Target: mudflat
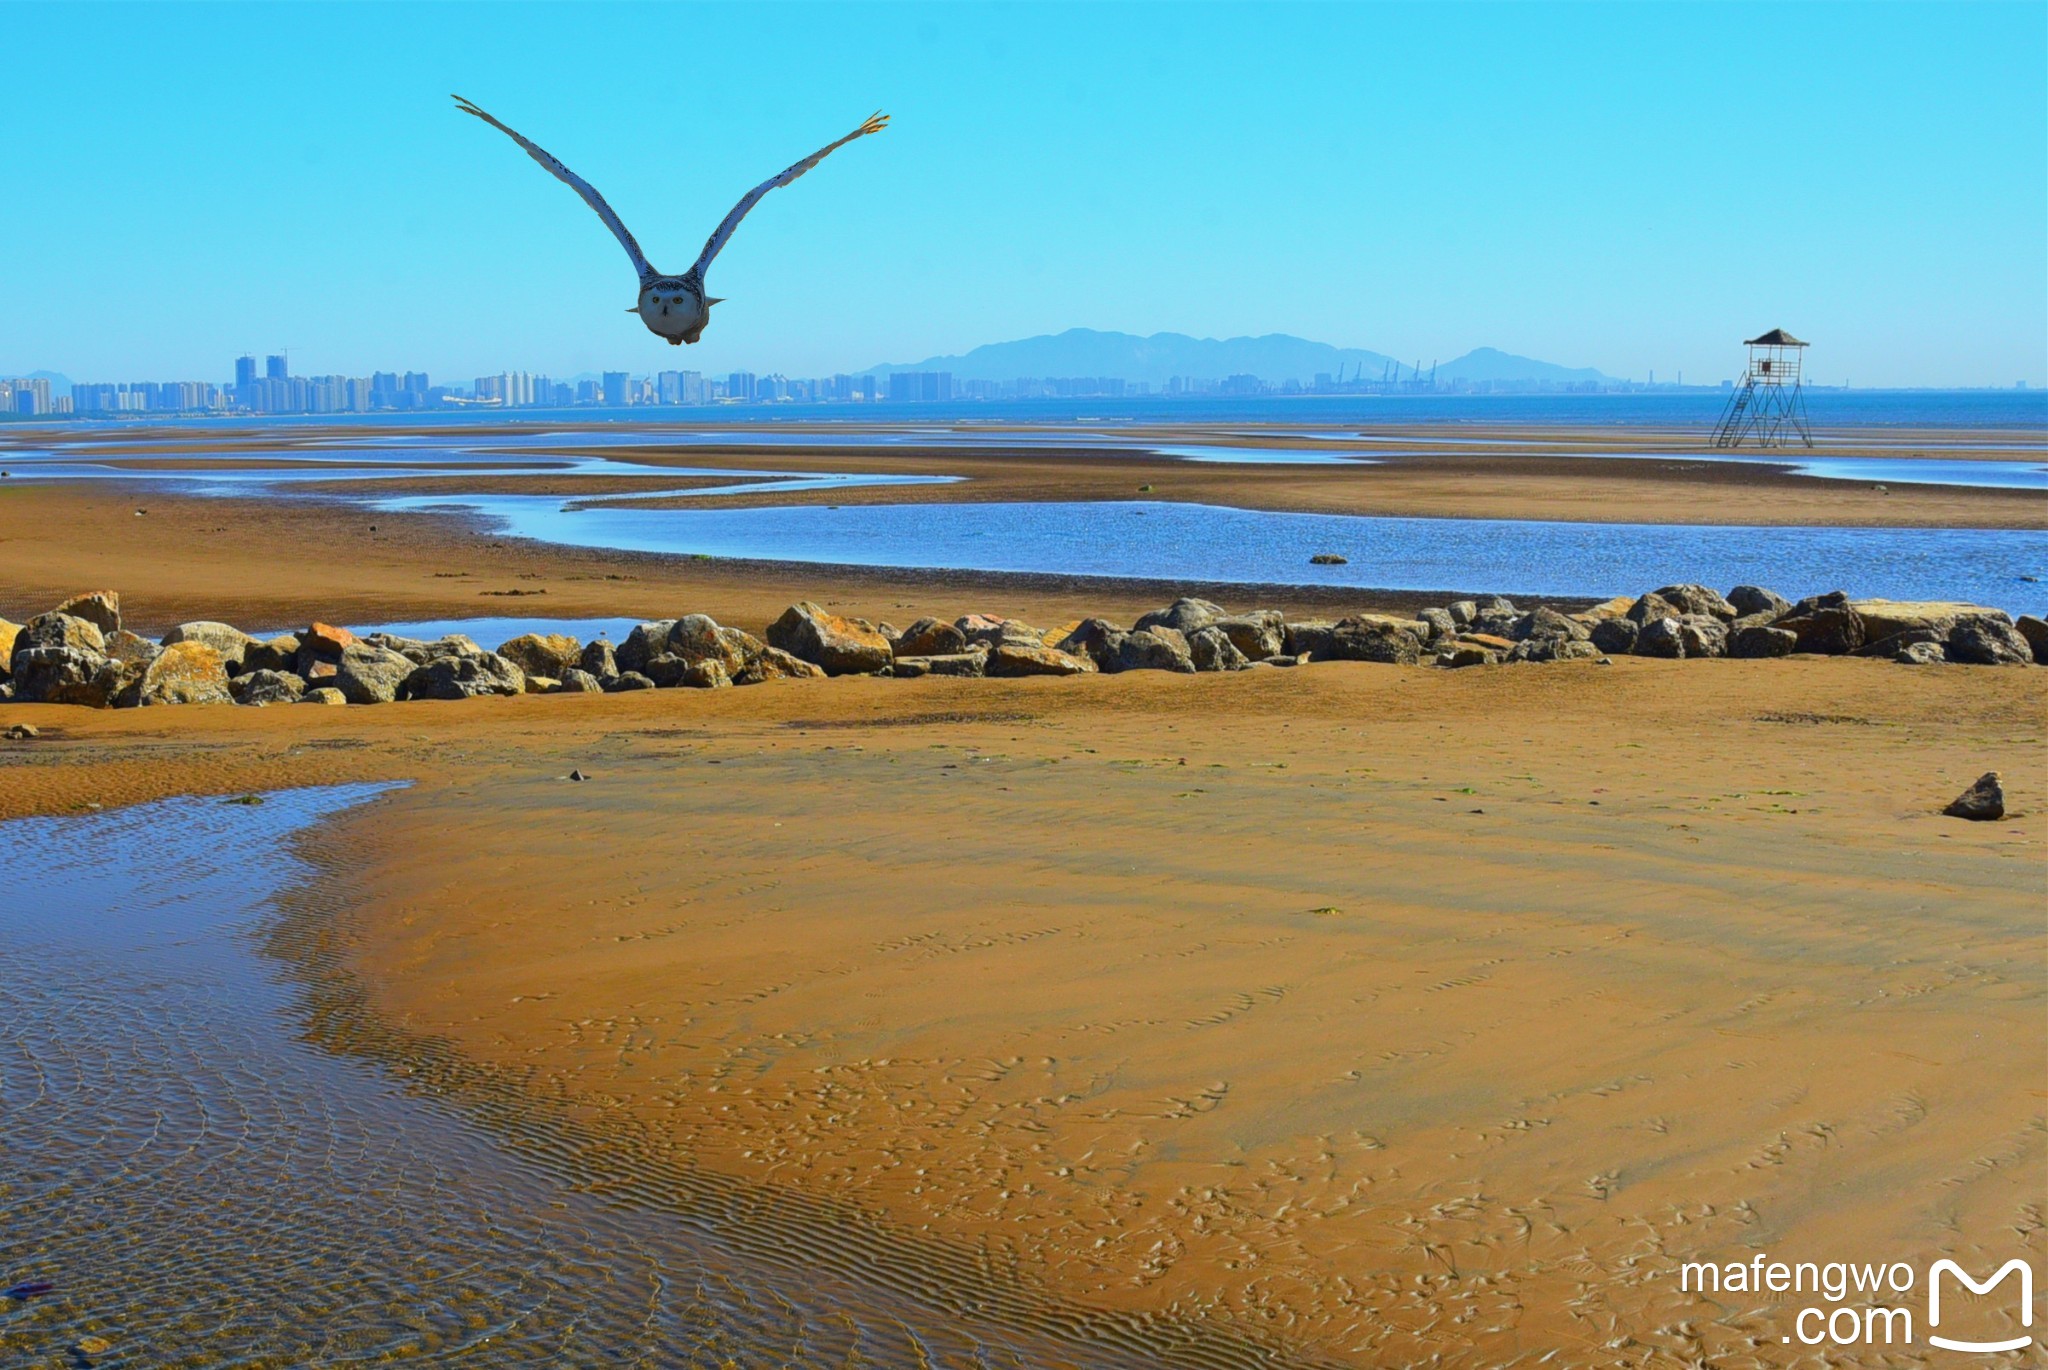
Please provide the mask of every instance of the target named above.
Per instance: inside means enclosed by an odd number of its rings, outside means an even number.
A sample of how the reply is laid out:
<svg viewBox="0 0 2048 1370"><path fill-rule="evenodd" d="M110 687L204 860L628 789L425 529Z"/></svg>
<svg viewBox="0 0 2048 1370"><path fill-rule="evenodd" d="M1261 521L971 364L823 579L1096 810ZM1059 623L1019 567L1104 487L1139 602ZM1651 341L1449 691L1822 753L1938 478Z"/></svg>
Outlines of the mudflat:
<svg viewBox="0 0 2048 1370"><path fill-rule="evenodd" d="M7 814L341 779L412 778L415 788L341 824L348 912L336 935L381 1012L704 1168L856 1203L914 1242L943 1237L1049 1302L1214 1324L1335 1362L1503 1364L1558 1348L1574 1363L1619 1363L1657 1350L1728 1365L1783 1363L1768 1297L1703 1305L1675 1282L1680 1259L1983 1259L2043 1251L2043 853L2048 677L2023 668L1905 668L1869 660L1661 661L1446 671L1345 663L1204 677L781 682L740 690L403 704L365 710L0 708L44 735L1 747ZM1937 816L1943 802L1987 768L2004 770L2013 819L1977 825Z"/></svg>

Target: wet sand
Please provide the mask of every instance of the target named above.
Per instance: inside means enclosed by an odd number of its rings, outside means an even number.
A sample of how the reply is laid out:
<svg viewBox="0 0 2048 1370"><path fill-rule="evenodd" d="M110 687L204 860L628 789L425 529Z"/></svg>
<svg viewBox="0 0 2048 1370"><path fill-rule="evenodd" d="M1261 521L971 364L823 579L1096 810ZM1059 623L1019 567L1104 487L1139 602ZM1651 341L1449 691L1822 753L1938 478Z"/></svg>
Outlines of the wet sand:
<svg viewBox="0 0 2048 1370"><path fill-rule="evenodd" d="M744 690L326 709L0 710L47 733L4 749L8 813L337 779L418 778L418 786L340 824L348 892L335 933L381 1014L639 1138L664 1138L713 1171L850 1203L904 1233L971 1245L989 1270L1067 1304L1199 1322L1350 1363L1514 1364L1560 1348L1572 1363L1634 1363L1654 1349L1731 1366L1783 1363L1770 1301L1704 1305L1674 1288L1679 1258L1904 1259L2043 1252L2043 853L2048 687L2041 672L1836 661L1618 663L1441 672L1347 664L1219 677L787 682ZM1991 766L2005 770L2014 820L1971 826L1935 811Z"/></svg>

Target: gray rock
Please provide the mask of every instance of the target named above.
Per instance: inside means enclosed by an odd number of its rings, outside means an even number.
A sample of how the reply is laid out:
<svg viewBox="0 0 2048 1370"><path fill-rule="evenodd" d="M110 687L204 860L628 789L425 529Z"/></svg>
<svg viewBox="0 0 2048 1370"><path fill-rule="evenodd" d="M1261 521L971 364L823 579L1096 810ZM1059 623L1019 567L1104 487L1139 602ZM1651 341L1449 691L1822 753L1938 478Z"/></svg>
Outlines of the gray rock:
<svg viewBox="0 0 2048 1370"><path fill-rule="evenodd" d="M1281 653L1285 646L1285 617L1278 610L1254 610L1246 613L1219 618L1211 626L1225 634L1237 650L1250 660L1261 660Z"/></svg>
<svg viewBox="0 0 2048 1370"><path fill-rule="evenodd" d="M1865 645L1866 635L1861 616L1844 602L1838 605L1803 601L1791 614L1779 619L1774 626L1795 633L1798 652L1846 656Z"/></svg>
<svg viewBox="0 0 2048 1370"><path fill-rule="evenodd" d="M11 681L17 703L67 704L98 708L110 707L128 683L132 668L81 647L59 646L32 646L22 649L18 644L13 657Z"/></svg>
<svg viewBox="0 0 2048 1370"><path fill-rule="evenodd" d="M615 651L615 666L619 673L631 672L643 673L650 658L666 653L668 636L678 620L670 619L641 622L633 629Z"/></svg>
<svg viewBox="0 0 2048 1370"><path fill-rule="evenodd" d="M525 693L525 676L517 665L494 653L480 653L475 655L460 654L443 657L416 668L405 678L399 692L399 698L413 700L426 699L445 700L466 699L489 695L509 696Z"/></svg>
<svg viewBox="0 0 2048 1370"><path fill-rule="evenodd" d="M1194 673L1195 667L1184 636L1170 627L1161 626L1132 632L1120 636L1108 661L1102 664L1101 669L1113 673L1135 670L1162 670L1181 673Z"/></svg>
<svg viewBox="0 0 2048 1370"><path fill-rule="evenodd" d="M1134 626L1134 631L1166 626L1186 635L1212 625L1228 615L1222 607L1206 600L1184 597L1175 601L1165 609L1147 613L1139 618Z"/></svg>
<svg viewBox="0 0 2048 1370"><path fill-rule="evenodd" d="M1866 642L1854 655L1885 659L1896 659L1901 652L1910 647L1931 644L1936 646L1938 655L1943 653L1948 637L1947 627L1918 626L1895 632L1885 637Z"/></svg>
<svg viewBox="0 0 2048 1370"><path fill-rule="evenodd" d="M303 704L330 706L347 706L348 699L337 689L330 686L320 686L308 689L299 702Z"/></svg>
<svg viewBox="0 0 2048 1370"><path fill-rule="evenodd" d="M2048 621L2033 615L2022 615L2014 622L2015 629L2028 644L2036 664L2048 665Z"/></svg>
<svg viewBox="0 0 2048 1370"><path fill-rule="evenodd" d="M1680 620L1675 615L1654 617L1643 623L1637 637L1634 652L1640 656L1671 659L1683 658L1685 654L1685 641Z"/></svg>
<svg viewBox="0 0 2048 1370"><path fill-rule="evenodd" d="M424 664L428 658L427 643L422 640L385 632L376 632L365 635L361 640L366 643L397 652L420 664ZM299 640L302 649L314 645L302 636Z"/></svg>
<svg viewBox="0 0 2048 1370"><path fill-rule="evenodd" d="M581 670L601 681L616 678L620 673L612 644L604 639L597 639L585 645L580 656L579 665Z"/></svg>
<svg viewBox="0 0 2048 1370"><path fill-rule="evenodd" d="M340 691L347 702L354 705L391 703L402 696L401 691L411 674L426 667L417 665L406 655L366 642L360 642L343 649L330 677L303 677L309 686L331 687Z"/></svg>
<svg viewBox="0 0 2048 1370"><path fill-rule="evenodd" d="M1320 657L1326 655L1337 624L1330 621L1305 620L1286 622L1282 644L1286 654L1297 656L1311 655Z"/></svg>
<svg viewBox="0 0 2048 1370"><path fill-rule="evenodd" d="M1641 627L1656 620L1677 618L1682 611L1678 607L1654 592L1641 595L1630 607L1625 616L1630 621Z"/></svg>
<svg viewBox="0 0 2048 1370"><path fill-rule="evenodd" d="M1531 637L1517 644L1506 656L1507 662L1546 662L1596 659L1602 652L1588 640L1564 636Z"/></svg>
<svg viewBox="0 0 2048 1370"><path fill-rule="evenodd" d="M1787 601L1771 590L1753 585L1741 585L1733 588L1727 596L1727 601L1739 617L1766 615L1773 619L1784 615L1791 607Z"/></svg>
<svg viewBox="0 0 2048 1370"><path fill-rule="evenodd" d="M1204 672L1238 670L1248 667L1251 660L1236 647L1228 635L1214 625L1197 629L1187 636L1190 657L1197 671Z"/></svg>
<svg viewBox="0 0 2048 1370"><path fill-rule="evenodd" d="M1476 600L1477 616L1491 613L1505 615L1511 618L1518 616L1521 612L1512 600L1501 596L1486 596Z"/></svg>
<svg viewBox="0 0 2048 1370"><path fill-rule="evenodd" d="M999 645L1027 646L1044 646L1044 631L1020 620L976 614L957 619L954 625L963 635L969 646L993 647Z"/></svg>
<svg viewBox="0 0 2048 1370"><path fill-rule="evenodd" d="M1438 666L1454 669L1495 663L1501 660L1501 653L1474 644L1455 642L1436 655L1435 662Z"/></svg>
<svg viewBox="0 0 2048 1370"><path fill-rule="evenodd" d="M1476 601L1468 599L1455 601L1446 607L1446 611L1450 616L1455 624L1461 627L1470 624L1477 615L1478 609Z"/></svg>
<svg viewBox="0 0 2048 1370"><path fill-rule="evenodd" d="M889 642L863 620L831 614L808 600L791 606L767 630L768 643L823 668L829 676L877 672L894 660Z"/></svg>
<svg viewBox="0 0 2048 1370"><path fill-rule="evenodd" d="M256 707L300 702L306 691L305 682L297 675L266 668L258 668L230 680L230 690L237 703Z"/></svg>
<svg viewBox="0 0 2048 1370"><path fill-rule="evenodd" d="M64 648L82 651L98 656L106 655L105 637L97 625L88 620L67 614L52 612L35 616L20 628L14 640L13 653L16 657L30 649Z"/></svg>
<svg viewBox="0 0 2048 1370"><path fill-rule="evenodd" d="M120 595L113 590L99 590L75 596L58 605L54 612L86 620L94 624L107 637L121 630Z"/></svg>
<svg viewBox="0 0 2048 1370"><path fill-rule="evenodd" d="M1729 657L1750 659L1788 656L1796 650L1798 639L1796 633L1763 624L1749 624L1732 629L1727 638L1726 653Z"/></svg>
<svg viewBox="0 0 2048 1370"><path fill-rule="evenodd" d="M626 671L602 682L604 691L610 693L657 689L653 680L638 672Z"/></svg>
<svg viewBox="0 0 2048 1370"><path fill-rule="evenodd" d="M139 635L123 629L106 635L104 654L112 659L135 665L145 666L166 649Z"/></svg>
<svg viewBox="0 0 2048 1370"><path fill-rule="evenodd" d="M1068 653L1041 643L1035 645L1003 644L991 648L987 653L984 673L989 677L1012 678L1031 676L1069 676L1096 672L1097 668L1092 659L1084 655ZM1216 634L1228 648L1229 641Z"/></svg>
<svg viewBox="0 0 2048 1370"><path fill-rule="evenodd" d="M1997 821L2005 816L2005 801L1999 773L1994 771L1983 775L1943 810L1944 815L1975 821Z"/></svg>
<svg viewBox="0 0 2048 1370"><path fill-rule="evenodd" d="M929 617L923 617L913 622L891 645L896 657L922 657L959 654L967 650L966 634L954 624Z"/></svg>
<svg viewBox="0 0 2048 1370"><path fill-rule="evenodd" d="M1534 638L1553 638L1586 639L1591 635L1587 626L1548 607L1539 607L1514 620L1505 636L1518 642Z"/></svg>
<svg viewBox="0 0 2048 1370"><path fill-rule="evenodd" d="M1681 614L1710 616L1725 621L1738 617L1738 610L1717 591L1699 584L1685 583L1660 588L1655 592L1657 596L1677 607Z"/></svg>
<svg viewBox="0 0 2048 1370"><path fill-rule="evenodd" d="M291 673L302 643L296 634L282 634L267 640L254 643L245 649L240 666L242 673L264 670L276 673Z"/></svg>
<svg viewBox="0 0 2048 1370"><path fill-rule="evenodd" d="M1434 642L1455 637L1459 625L1452 615L1444 609L1430 607L1418 611L1417 619L1427 625L1429 630L1429 641Z"/></svg>
<svg viewBox="0 0 2048 1370"><path fill-rule="evenodd" d="M705 688L714 689L730 687L733 683L731 674L727 670L723 660L715 658L707 658L689 664L679 685L685 688Z"/></svg>
<svg viewBox="0 0 2048 1370"><path fill-rule="evenodd" d="M1333 625L1326 648L1313 654L1320 658L1388 664L1416 665L1420 661L1421 643L1413 632L1379 620L1348 617ZM1489 612L1483 605L1479 621L1484 622Z"/></svg>
<svg viewBox="0 0 2048 1370"><path fill-rule="evenodd" d="M230 625L214 621L193 621L173 628L159 640L167 647L183 642L198 641L218 653L226 669L231 673L240 672L249 648L258 645L258 639Z"/></svg>
<svg viewBox="0 0 2048 1370"><path fill-rule="evenodd" d="M735 685L752 685L775 679L801 679L822 678L826 675L823 669L778 648L764 645L750 656L740 673L733 678Z"/></svg>
<svg viewBox="0 0 2048 1370"><path fill-rule="evenodd" d="M978 677L985 675L990 653L968 652L933 655L920 657L912 656L895 658L893 674L896 678L911 679L927 676Z"/></svg>
<svg viewBox="0 0 2048 1370"><path fill-rule="evenodd" d="M1624 617L1604 619L1592 626L1589 636L1590 642L1601 651L1614 654L1628 654L1634 651L1640 629L1635 621Z"/></svg>
<svg viewBox="0 0 2048 1370"><path fill-rule="evenodd" d="M761 650L764 644L742 630L720 626L708 615L692 614L676 620L666 639L666 651L691 663L716 662L729 678L743 671L749 657Z"/></svg>
<svg viewBox="0 0 2048 1370"><path fill-rule="evenodd" d="M1728 632L1725 622L1715 615L1687 613L1678 620L1680 634L1685 648L1684 655L1688 658L1713 658L1725 655L1725 648Z"/></svg>
<svg viewBox="0 0 2048 1370"><path fill-rule="evenodd" d="M601 693L602 683L597 676L580 668L572 666L564 671L559 680L557 693Z"/></svg>
<svg viewBox="0 0 2048 1370"><path fill-rule="evenodd" d="M1960 616L1949 630L1946 647L1949 659L1964 664L1997 665L2031 665L2035 661L2032 647L2009 621L1986 614Z"/></svg>
<svg viewBox="0 0 2048 1370"><path fill-rule="evenodd" d="M1899 664L1916 665L1938 665L1947 663L1948 657L1942 644L1930 642L1912 642L1897 649L1890 658Z"/></svg>
<svg viewBox="0 0 2048 1370"><path fill-rule="evenodd" d="M1123 630L1101 618L1090 618L1083 621L1054 645L1060 650L1070 654L1087 656L1096 663L1099 669L1109 670L1109 662L1115 658L1119 644L1125 635Z"/></svg>

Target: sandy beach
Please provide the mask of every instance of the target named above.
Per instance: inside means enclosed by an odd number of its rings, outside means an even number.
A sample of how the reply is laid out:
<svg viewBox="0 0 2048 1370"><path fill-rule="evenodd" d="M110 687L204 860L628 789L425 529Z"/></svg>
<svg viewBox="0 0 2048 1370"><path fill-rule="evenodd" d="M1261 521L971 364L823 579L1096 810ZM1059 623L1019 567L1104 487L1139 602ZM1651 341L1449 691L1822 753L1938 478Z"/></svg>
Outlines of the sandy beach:
<svg viewBox="0 0 2048 1370"><path fill-rule="evenodd" d="M1194 678L1147 672L1066 680L785 680L754 688L317 709L0 707L42 736L0 746L0 815L61 814L152 799L359 780L411 783L308 840L342 892L330 943L378 1013L618 1137L622 1155L680 1157L714 1176L851 1205L936 1262L959 1252L1041 1304L1247 1338L1293 1364L1782 1364L1783 1298L1703 1301L1676 1288L1679 1261L2043 1258L2045 1144L2043 915L2048 674L1826 658L1687 662L1623 659L1450 672L1346 662ZM879 619L987 611L1049 623L1093 612L1128 619L1170 597L1148 583L754 565L561 549L497 538L449 516L369 514L340 505L27 484L0 491L0 612L18 618L86 585L120 585L128 621L153 632L201 615L257 626L515 613L713 616L754 631L796 597ZM1155 480L1227 481L1240 502L1392 497L1330 492L1319 469L1214 470L1162 463ZM1937 488L1872 497L1932 522L1967 512L2038 527L2039 494ZM1415 606L1417 596L1284 588L1233 601L1301 612ZM2011 818L1987 825L1941 818L1941 805L1988 769L2004 772ZM1684 477L1687 504L1735 513L1800 491ZM1001 475L1109 497L1099 462L1044 458ZM1483 478L1457 466L1431 474L1432 498L1464 500ZM1553 472L1550 513L1606 497ZM1861 493L1806 481L1842 520L1862 519Z"/></svg>

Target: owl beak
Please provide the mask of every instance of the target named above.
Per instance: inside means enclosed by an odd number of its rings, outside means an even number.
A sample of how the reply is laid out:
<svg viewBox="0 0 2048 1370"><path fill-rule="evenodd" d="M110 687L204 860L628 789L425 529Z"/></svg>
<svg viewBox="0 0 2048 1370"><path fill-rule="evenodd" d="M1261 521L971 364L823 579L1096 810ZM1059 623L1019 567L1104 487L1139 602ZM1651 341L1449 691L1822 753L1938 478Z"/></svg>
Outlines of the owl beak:
<svg viewBox="0 0 2048 1370"><path fill-rule="evenodd" d="M707 307L724 302L724 298L713 297L706 299L705 303Z"/></svg>

